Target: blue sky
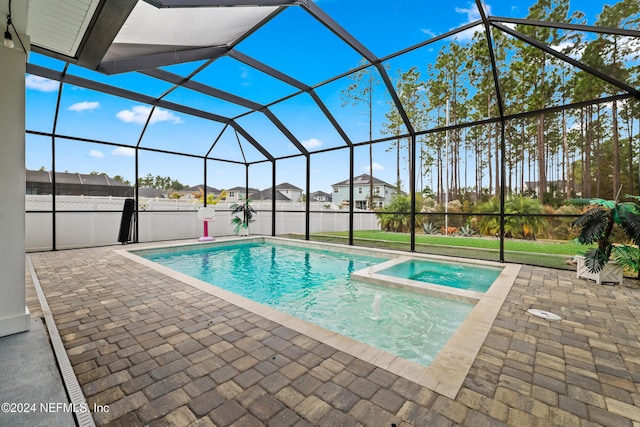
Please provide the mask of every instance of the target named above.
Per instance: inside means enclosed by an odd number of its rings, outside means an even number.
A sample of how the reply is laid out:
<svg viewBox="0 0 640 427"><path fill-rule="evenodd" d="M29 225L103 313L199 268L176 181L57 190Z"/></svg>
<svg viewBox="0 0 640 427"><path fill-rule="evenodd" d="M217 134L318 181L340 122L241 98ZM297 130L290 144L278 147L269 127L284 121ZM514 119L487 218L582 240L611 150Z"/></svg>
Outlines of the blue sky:
<svg viewBox="0 0 640 427"><path fill-rule="evenodd" d="M474 3L467 1L436 2L431 0L318 0L317 4L376 55L382 57L478 19L479 15ZM238 50L309 85L315 85L356 66L361 57L300 8L289 8L238 46ZM65 85L62 93L57 133L135 146L150 110L150 106L72 86ZM223 128L222 124L157 108L140 146L194 154L205 154ZM297 91L293 88L231 58L221 58L194 79L261 104L268 104ZM60 171L87 173L97 171L134 180L134 149L58 139L56 143L56 168ZM309 150L317 150L345 145L342 139L308 95L303 94L271 107L274 113ZM341 93L351 82L344 78L317 89L318 94L353 142L368 140L368 114L365 107L346 106ZM185 184L194 185L203 183L202 160L143 151L140 157L140 177L148 174L169 176ZM48 132L52 130L55 102L58 95L58 83L27 75L27 129ZM331 191L330 185L348 178L348 150L339 150L311 157L311 190ZM243 127L276 156L288 156L297 153L295 147L259 112L237 120ZM155 97L163 93L170 85L137 73L107 77L72 65L68 73L98 80ZM178 89L165 99L229 117L247 112L246 108L215 99L186 89ZM263 159L262 155L240 136L228 129L216 144L210 156L242 161L244 156L250 161ZM244 166L211 161L208 165L208 184L221 189L244 184ZM27 135L27 169L51 168L49 138ZM396 180L395 153L384 143L374 146L374 176L391 183ZM386 63L392 78L418 61L424 69L441 47L441 42ZM300 157L278 162L277 182L288 182L305 189L305 159ZM490 15L526 17L530 1L487 1ZM374 91L373 120L373 138L380 138L385 113L389 110L389 95L380 88ZM267 163L250 167L250 186L262 189L271 186L271 168ZM368 148L356 148L355 175L369 172ZM601 1L575 2L586 14L590 24L602 7ZM62 69L62 63L33 53L30 62L57 69ZM186 75L202 63L196 62L164 68L176 74ZM472 36L472 31L458 36L460 43ZM402 170L403 179L406 183L406 171ZM244 151L238 150L238 139Z"/></svg>

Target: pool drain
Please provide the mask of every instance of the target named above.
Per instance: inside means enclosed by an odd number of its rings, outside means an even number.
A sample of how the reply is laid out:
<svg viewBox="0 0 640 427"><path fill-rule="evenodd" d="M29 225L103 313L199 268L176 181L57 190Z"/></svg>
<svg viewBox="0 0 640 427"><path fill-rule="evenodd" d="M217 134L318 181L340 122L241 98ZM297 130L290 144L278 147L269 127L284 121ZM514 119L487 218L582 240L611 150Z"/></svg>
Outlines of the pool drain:
<svg viewBox="0 0 640 427"><path fill-rule="evenodd" d="M548 320L559 320L562 318L556 314L541 310L537 309L530 309L526 311L535 316Z"/></svg>

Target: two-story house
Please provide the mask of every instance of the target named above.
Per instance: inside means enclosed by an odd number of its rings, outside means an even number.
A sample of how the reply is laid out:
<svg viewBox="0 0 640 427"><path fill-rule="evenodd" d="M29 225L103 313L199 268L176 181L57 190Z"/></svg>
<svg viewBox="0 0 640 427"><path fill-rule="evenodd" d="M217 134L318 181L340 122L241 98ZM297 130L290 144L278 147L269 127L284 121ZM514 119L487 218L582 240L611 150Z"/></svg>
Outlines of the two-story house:
<svg viewBox="0 0 640 427"><path fill-rule="evenodd" d="M246 193L247 189L244 187L237 186L226 190L227 196L225 200L232 203L240 201L240 197L246 198ZM257 194L260 190L253 188L248 188L249 195L247 197L252 198L253 194Z"/></svg>
<svg viewBox="0 0 640 427"><path fill-rule="evenodd" d="M280 184L275 187L277 191L290 199L290 200L295 202L300 201L303 193L303 190L289 183L285 182Z"/></svg>
<svg viewBox="0 0 640 427"><path fill-rule="evenodd" d="M252 195L252 199L255 201L261 200L262 201L267 201L274 200L273 192L271 187L260 191ZM285 202L290 202L291 199L276 189L275 198L276 201Z"/></svg>
<svg viewBox="0 0 640 427"><path fill-rule="evenodd" d="M315 202L331 202L332 200L332 195L322 191L316 191L310 194L310 201Z"/></svg>
<svg viewBox="0 0 640 427"><path fill-rule="evenodd" d="M354 178L353 184L354 190L354 208L359 209L367 209L369 199L370 185L371 179L373 179L373 208L382 208L388 204L397 192L395 186L374 177L373 178L368 174L362 174ZM349 202L349 190L350 182L348 179L332 185L333 191L332 201L335 203Z"/></svg>

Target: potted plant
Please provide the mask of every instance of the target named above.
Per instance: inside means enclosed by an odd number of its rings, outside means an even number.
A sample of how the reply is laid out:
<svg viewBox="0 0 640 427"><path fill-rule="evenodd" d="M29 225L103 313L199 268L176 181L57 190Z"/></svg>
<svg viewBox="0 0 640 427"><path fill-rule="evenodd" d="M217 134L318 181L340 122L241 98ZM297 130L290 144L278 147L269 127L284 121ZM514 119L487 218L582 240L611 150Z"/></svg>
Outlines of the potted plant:
<svg viewBox="0 0 640 427"><path fill-rule="evenodd" d="M235 225L234 234L240 235L241 230L245 231L241 234L248 236L249 234L249 224L254 221L253 215L257 213L250 204L252 200L249 198L244 199L240 196L240 201L231 205L232 210L231 214L238 214L242 211L242 218L238 215L234 216L231 220L231 224Z"/></svg>
<svg viewBox="0 0 640 427"><path fill-rule="evenodd" d="M638 272L638 244L640 244L640 206L635 202L640 201L640 196L631 196L627 195L626 198L636 201L619 202L617 196L615 200L591 199L573 199L572 204L587 204L593 206L576 219L572 225L580 228L580 234L577 239L579 243L589 245L596 243L596 247L588 249L583 256L577 256L578 277L586 278L594 280L599 284L603 282L612 282L621 283L623 266ZM629 242L631 242L636 246L631 246L623 242L614 244L612 235L616 224L620 226ZM609 262L612 257L615 262Z"/></svg>

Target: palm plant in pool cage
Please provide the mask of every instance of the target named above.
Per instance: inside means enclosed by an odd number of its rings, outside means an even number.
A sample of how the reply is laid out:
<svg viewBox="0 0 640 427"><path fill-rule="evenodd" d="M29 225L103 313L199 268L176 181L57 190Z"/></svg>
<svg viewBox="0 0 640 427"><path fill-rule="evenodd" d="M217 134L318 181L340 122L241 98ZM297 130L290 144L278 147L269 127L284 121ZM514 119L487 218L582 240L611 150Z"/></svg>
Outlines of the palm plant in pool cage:
<svg viewBox="0 0 640 427"><path fill-rule="evenodd" d="M236 214L231 220L231 224L235 225L234 232L235 234L239 234L240 230L244 229L247 232L244 234L248 235L249 224L254 221L253 216L258 213L250 204L252 200L249 198L244 199L240 196L239 202L231 205L232 215ZM237 215L241 213L241 216Z"/></svg>
<svg viewBox="0 0 640 427"><path fill-rule="evenodd" d="M573 226L580 227L580 234L577 239L579 243L587 245L597 243L597 247L588 249L584 255L586 268L592 273L599 273L612 256L620 265L635 272L639 272L639 260L640 252L637 247L640 243L640 206L636 203L640 200L640 196L632 196L628 195L624 197L635 201L621 202L617 200L589 199L574 199L570 201L574 204L586 204L594 206L573 222ZM612 235L616 224L622 228L625 236L632 245L622 242L614 244Z"/></svg>

